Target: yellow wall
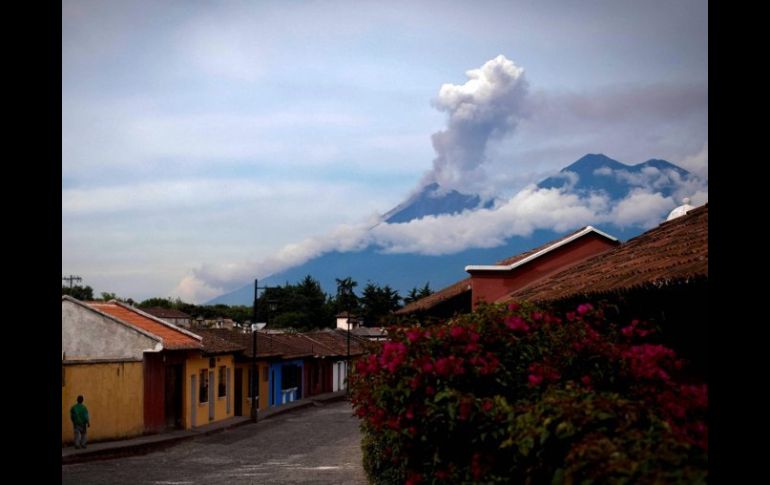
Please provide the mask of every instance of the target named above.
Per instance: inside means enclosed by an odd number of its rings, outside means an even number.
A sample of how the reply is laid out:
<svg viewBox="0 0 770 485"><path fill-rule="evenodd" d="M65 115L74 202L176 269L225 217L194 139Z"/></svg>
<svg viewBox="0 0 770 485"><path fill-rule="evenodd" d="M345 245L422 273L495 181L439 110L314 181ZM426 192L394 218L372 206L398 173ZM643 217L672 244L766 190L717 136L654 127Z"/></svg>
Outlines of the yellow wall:
<svg viewBox="0 0 770 485"><path fill-rule="evenodd" d="M193 426L200 426L225 419L234 416L235 396L233 383L235 370L233 355L225 355L213 357L217 365L213 368L209 368L209 357L205 357L200 354L189 356L185 364L185 375L183 388L184 398L185 428L189 429ZM195 392L195 398L192 405L196 406L196 416L195 423L190 422L192 417L190 400L191 396L190 385L192 376L196 376L196 386L200 385L200 370L214 371L214 379L209 381L209 385L214 387L214 402L215 408L213 421L209 421L209 403L199 403L199 393L197 388ZM230 392L232 393L229 414L227 410L227 396L218 397L219 366L225 366L230 369Z"/></svg>
<svg viewBox="0 0 770 485"><path fill-rule="evenodd" d="M269 391L269 387L268 386L269 380L265 378L266 368L269 372L269 364L266 362L257 362L259 373L260 382L259 383L259 409L268 409ZM251 367L251 363L238 363L235 367L242 369L243 374L242 385L242 394L243 398L242 403L243 416L250 416L251 404L248 387L248 374Z"/></svg>
<svg viewBox="0 0 770 485"><path fill-rule="evenodd" d="M62 409L62 443L71 443L73 439L73 430L69 410L75 404L78 395L84 395L84 405L88 408L91 424L88 433L89 441L120 439L142 434L144 425L143 416L143 362L120 362L115 363L63 364Z"/></svg>

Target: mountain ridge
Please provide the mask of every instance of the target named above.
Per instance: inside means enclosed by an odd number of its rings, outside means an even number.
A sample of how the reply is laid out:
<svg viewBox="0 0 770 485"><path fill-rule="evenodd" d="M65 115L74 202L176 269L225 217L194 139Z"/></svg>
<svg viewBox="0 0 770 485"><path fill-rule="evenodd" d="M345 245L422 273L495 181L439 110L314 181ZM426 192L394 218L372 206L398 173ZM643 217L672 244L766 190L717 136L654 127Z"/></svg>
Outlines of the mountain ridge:
<svg viewBox="0 0 770 485"><path fill-rule="evenodd" d="M403 253L399 254L385 253L375 247L353 252L330 252L260 280L260 285L275 286L298 281L309 274L319 280L324 291L332 295L335 290L335 278L352 277L362 287L368 282L390 286L404 295L412 288L422 286L428 281L434 291L465 277L464 267L468 264L490 264L545 243L559 236L555 231L541 229L528 236L514 236L501 245L493 248L470 248L450 254L438 256ZM568 189L577 193L604 192L613 200L621 199L652 177L671 170L677 174L672 179L694 176L684 169L664 160L653 159L634 165L626 165L603 154L587 154L539 183L537 188L561 188L568 184ZM492 206L493 200L483 200L479 195L465 194L452 190L442 193L438 184L433 183L426 186L386 213L381 220L386 223L403 223L430 215L452 214ZM207 301L207 304L251 304L253 297L253 282ZM621 227L610 224L592 224L598 228L623 240L643 232L641 227ZM671 196L677 188L676 183L662 183L657 189L665 198Z"/></svg>

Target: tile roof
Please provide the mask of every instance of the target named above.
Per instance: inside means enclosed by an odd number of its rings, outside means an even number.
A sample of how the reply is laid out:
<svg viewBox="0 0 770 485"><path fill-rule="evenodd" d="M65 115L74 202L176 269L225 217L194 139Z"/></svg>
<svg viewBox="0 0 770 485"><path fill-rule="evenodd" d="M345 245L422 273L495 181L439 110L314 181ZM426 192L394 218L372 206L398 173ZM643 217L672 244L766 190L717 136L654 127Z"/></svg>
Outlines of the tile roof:
<svg viewBox="0 0 770 485"><path fill-rule="evenodd" d="M520 301L542 301L628 289L649 284L661 286L671 282L703 277L708 278L708 204L690 211L687 215L663 223L615 248L585 260L565 270L537 281L502 298L497 302Z"/></svg>
<svg viewBox="0 0 770 485"><path fill-rule="evenodd" d="M305 337L320 343L332 350L334 356L347 356L347 336L335 331L331 329L326 329L307 332L301 334ZM360 342L351 335L350 344L350 355L358 355L364 353L364 347Z"/></svg>
<svg viewBox="0 0 770 485"><path fill-rule="evenodd" d="M144 312L159 318L191 319L190 315L175 309L171 309L160 307L149 307L140 309Z"/></svg>
<svg viewBox="0 0 770 485"><path fill-rule="evenodd" d="M430 295L407 305L395 312L396 315L404 315L419 311L423 311L432 308L445 301L461 294L471 291L471 278L468 277ZM494 264L497 266L506 266L514 264L560 243L586 230L587 226L559 238L548 242L542 245L522 253L502 260Z"/></svg>
<svg viewBox="0 0 770 485"><path fill-rule="evenodd" d="M309 357L319 355L324 355L331 353L330 349L320 348L318 344L302 337L300 334L280 333L274 333L269 336L272 342L268 342L268 345L273 345L275 348L280 349L284 358L292 358Z"/></svg>
<svg viewBox="0 0 770 485"><path fill-rule="evenodd" d="M253 338L250 331L245 333L238 330L223 328L211 328L207 329L196 329L195 332L205 335L211 335L228 342L232 345L240 348L243 356L250 358L253 356L252 346L253 344ZM281 352L276 349L269 340L269 336L262 332L257 332L257 358L264 358L280 356Z"/></svg>
<svg viewBox="0 0 770 485"><path fill-rule="evenodd" d="M164 349L176 350L183 349L202 349L201 340L194 335L166 322L160 320L139 310L121 303L113 301L109 302L102 302L93 301L89 302L85 302L88 306L161 338Z"/></svg>
<svg viewBox="0 0 770 485"><path fill-rule="evenodd" d="M194 332L202 337L203 351L208 354L241 352L251 347L251 341L247 342L243 341L234 342L224 338L211 329L195 329Z"/></svg>

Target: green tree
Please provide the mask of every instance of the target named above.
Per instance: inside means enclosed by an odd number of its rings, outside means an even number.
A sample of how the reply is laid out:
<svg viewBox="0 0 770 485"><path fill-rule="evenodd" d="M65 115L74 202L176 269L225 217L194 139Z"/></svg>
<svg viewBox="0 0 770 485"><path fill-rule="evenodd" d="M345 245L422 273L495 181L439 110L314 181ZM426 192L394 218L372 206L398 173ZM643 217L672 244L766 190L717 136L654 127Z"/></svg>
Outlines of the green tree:
<svg viewBox="0 0 770 485"><path fill-rule="evenodd" d="M327 295L322 291L320 283L308 274L303 280L296 284L287 283L283 286L272 287L268 288L259 296L257 304L258 310L257 321L268 322L269 327L278 328L294 328L298 330L305 330L328 327L333 323L333 313L329 307Z"/></svg>
<svg viewBox="0 0 770 485"><path fill-rule="evenodd" d="M142 301L138 306L141 308L159 307L169 309L175 308L174 303L170 298L164 298L154 297ZM181 300L177 300L177 301L181 302Z"/></svg>
<svg viewBox="0 0 770 485"><path fill-rule="evenodd" d="M66 287L62 286L62 295L68 295L79 300L84 301L90 301L94 299L93 294L93 289L89 286L81 286L77 285L72 287Z"/></svg>
<svg viewBox="0 0 770 485"><path fill-rule="evenodd" d="M337 285L337 290L335 302L336 311L337 313L345 311L354 313L358 310L359 304L359 300L353 289L359 284L350 277L342 278L335 278Z"/></svg>
<svg viewBox="0 0 770 485"><path fill-rule="evenodd" d="M407 296L403 298L404 304L408 304L416 301L425 297L429 296L434 293L429 286L429 282L425 282L427 283L421 288L414 287L408 292Z"/></svg>
<svg viewBox="0 0 770 485"><path fill-rule="evenodd" d="M366 286L360 299L362 315L366 325L379 326L383 325L392 312L401 308L400 302L401 298L396 290L394 290L387 285L381 287L376 284L370 282Z"/></svg>

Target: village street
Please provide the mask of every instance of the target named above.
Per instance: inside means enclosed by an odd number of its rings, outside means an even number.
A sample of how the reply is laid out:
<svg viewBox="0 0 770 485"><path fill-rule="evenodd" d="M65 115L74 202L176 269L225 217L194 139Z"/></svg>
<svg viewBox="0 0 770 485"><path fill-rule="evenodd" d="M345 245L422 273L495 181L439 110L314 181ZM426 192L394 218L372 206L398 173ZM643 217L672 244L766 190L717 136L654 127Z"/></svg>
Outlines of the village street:
<svg viewBox="0 0 770 485"><path fill-rule="evenodd" d="M249 424L182 443L164 450L145 455L62 466L62 484L148 484L159 485L228 484L365 484L366 480L361 463L360 436L357 419L353 416L349 402L339 401L286 413L261 422L256 426Z"/></svg>

